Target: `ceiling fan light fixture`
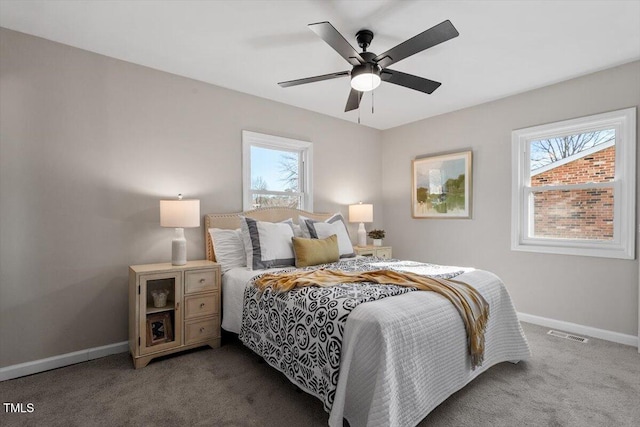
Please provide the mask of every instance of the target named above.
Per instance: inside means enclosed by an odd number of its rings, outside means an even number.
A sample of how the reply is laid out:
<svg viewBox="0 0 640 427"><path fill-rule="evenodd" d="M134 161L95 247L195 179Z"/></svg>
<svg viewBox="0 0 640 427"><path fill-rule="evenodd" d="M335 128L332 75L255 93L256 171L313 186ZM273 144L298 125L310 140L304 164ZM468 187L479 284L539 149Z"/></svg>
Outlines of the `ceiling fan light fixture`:
<svg viewBox="0 0 640 427"><path fill-rule="evenodd" d="M348 112L359 108L363 93L376 89L381 83L383 72L385 82L430 94L439 87L442 83L410 74L392 70L389 66L411 56L458 36L458 31L448 19L439 24L417 35L378 55L367 50L371 43L374 35L372 31L367 29L361 29L356 34L356 39L363 52L358 53L337 29L327 21L310 24L307 26L352 66L351 71L343 71L277 83L282 87L288 87L349 76L351 87L344 112ZM372 114L373 112L373 97L372 99Z"/></svg>
<svg viewBox="0 0 640 427"><path fill-rule="evenodd" d="M375 64L366 63L354 67L351 73L351 87L356 90L362 92L372 91L380 85L381 81L380 72L381 74L381 68Z"/></svg>

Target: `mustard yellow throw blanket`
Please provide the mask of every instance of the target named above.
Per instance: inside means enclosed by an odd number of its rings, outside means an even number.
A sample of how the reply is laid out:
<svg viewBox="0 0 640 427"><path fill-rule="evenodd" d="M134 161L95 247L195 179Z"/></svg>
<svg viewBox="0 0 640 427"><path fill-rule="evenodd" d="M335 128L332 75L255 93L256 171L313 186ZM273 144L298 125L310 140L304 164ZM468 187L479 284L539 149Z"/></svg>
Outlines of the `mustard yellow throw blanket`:
<svg viewBox="0 0 640 427"><path fill-rule="evenodd" d="M464 323L467 335L469 351L473 368L482 364L484 353L484 334L489 314L489 305L479 292L471 286L461 281L423 276L412 273L389 270L379 270L360 272L348 272L324 269L318 269L310 271L295 271L279 273L267 273L255 280L255 284L261 291L269 287L278 292L284 292L295 288L315 285L325 287L344 283L365 282L371 282L381 284L391 284L409 287L414 287L420 290L436 292L448 299L458 311Z"/></svg>

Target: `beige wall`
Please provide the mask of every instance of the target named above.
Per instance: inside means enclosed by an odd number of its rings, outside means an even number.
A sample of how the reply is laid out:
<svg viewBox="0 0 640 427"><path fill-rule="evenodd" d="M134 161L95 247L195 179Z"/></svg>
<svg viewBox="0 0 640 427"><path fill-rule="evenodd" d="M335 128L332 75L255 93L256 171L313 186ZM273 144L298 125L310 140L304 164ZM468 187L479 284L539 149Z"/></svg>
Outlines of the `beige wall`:
<svg viewBox="0 0 640 427"><path fill-rule="evenodd" d="M635 336L638 330L638 261L516 252L510 250L511 178L511 132L516 129L640 105L640 61L518 95L385 131L383 135L383 190L386 243L393 245L394 256L448 264L468 265L492 271L499 275L507 285L519 312L565 321ZM473 149L473 218L469 220L412 219L410 202L411 174L411 160L417 156L434 153Z"/></svg>
<svg viewBox="0 0 640 427"><path fill-rule="evenodd" d="M250 130L314 142L315 211L347 213L346 205L361 200L374 203L376 222L382 226L381 176L381 135L379 131L296 108L113 59L4 29L0 31L0 367L127 340L127 266L131 264L169 261L173 230L160 228L158 199L182 194L201 199L201 213L241 211L241 130ZM204 258L203 229L186 229L189 259Z"/></svg>

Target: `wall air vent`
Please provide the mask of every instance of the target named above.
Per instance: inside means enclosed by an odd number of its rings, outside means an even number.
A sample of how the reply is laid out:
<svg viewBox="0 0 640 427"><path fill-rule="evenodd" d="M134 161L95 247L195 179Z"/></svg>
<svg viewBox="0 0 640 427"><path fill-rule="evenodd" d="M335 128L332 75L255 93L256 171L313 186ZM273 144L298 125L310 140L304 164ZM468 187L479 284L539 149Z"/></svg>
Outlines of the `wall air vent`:
<svg viewBox="0 0 640 427"><path fill-rule="evenodd" d="M553 330L550 330L546 333L549 335L574 341L582 343L587 343L588 339L586 338L566 333Z"/></svg>

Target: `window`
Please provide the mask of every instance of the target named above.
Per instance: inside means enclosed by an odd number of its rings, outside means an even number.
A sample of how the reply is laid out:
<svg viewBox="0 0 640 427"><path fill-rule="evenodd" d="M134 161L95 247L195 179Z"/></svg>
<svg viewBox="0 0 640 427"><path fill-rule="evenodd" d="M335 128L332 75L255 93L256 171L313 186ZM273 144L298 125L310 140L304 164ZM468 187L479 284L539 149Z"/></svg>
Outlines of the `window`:
<svg viewBox="0 0 640 427"><path fill-rule="evenodd" d="M617 111L518 130L512 133L513 152L512 163L512 250L630 259L635 258L635 208L636 108Z"/></svg>
<svg viewBox="0 0 640 427"><path fill-rule="evenodd" d="M251 132L243 130L243 210L277 206L288 207L312 211L312 144L308 142Z"/></svg>

